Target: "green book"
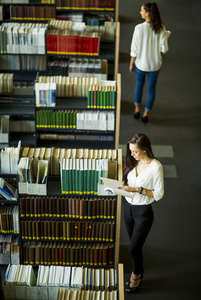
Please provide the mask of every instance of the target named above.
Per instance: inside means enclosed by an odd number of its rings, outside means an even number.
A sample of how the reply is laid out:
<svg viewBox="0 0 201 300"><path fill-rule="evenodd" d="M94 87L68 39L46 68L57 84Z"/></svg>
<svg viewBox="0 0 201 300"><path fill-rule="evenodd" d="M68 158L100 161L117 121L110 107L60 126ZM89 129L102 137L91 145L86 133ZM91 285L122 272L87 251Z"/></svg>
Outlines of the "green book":
<svg viewBox="0 0 201 300"><path fill-rule="evenodd" d="M91 178L91 189L90 193L93 194L95 193L95 188L96 190L95 185L95 179L96 165L96 159L92 159L92 163Z"/></svg>
<svg viewBox="0 0 201 300"><path fill-rule="evenodd" d="M36 128L39 128L40 126L40 111L36 111Z"/></svg>
<svg viewBox="0 0 201 300"><path fill-rule="evenodd" d="M84 180L83 175L84 177L84 163L83 159L78 159L79 161L79 175L78 182L79 190L78 188L79 192L79 195L83 195L84 193L84 185L83 187Z"/></svg>
<svg viewBox="0 0 201 300"><path fill-rule="evenodd" d="M56 126L54 127L59 128L59 112L56 111L55 114L55 124Z"/></svg>
<svg viewBox="0 0 201 300"><path fill-rule="evenodd" d="M71 177L72 175L71 182L72 186L71 193L76 194L77 188L77 182L75 181L76 165L76 159L74 158L72 158L72 166Z"/></svg>
<svg viewBox="0 0 201 300"><path fill-rule="evenodd" d="M115 109L116 103L116 87L113 87L113 90L111 92L111 98L112 102L111 100L112 104L112 107L110 108Z"/></svg>
<svg viewBox="0 0 201 300"><path fill-rule="evenodd" d="M102 85L100 88L100 99L99 99L100 101L99 104L100 102L99 107L101 109L103 109L103 96Z"/></svg>
<svg viewBox="0 0 201 300"><path fill-rule="evenodd" d="M106 109L110 109L111 108L110 101L110 93L108 89L109 88L108 86L107 91L105 91L106 95Z"/></svg>
<svg viewBox="0 0 201 300"><path fill-rule="evenodd" d="M84 158L84 165L83 170L84 168L83 173L83 193L84 195L87 194L87 174L88 170L87 172L88 166L88 159L86 158Z"/></svg>
<svg viewBox="0 0 201 300"><path fill-rule="evenodd" d="M73 113L71 112L69 112L69 128L71 128L72 130L73 126Z"/></svg>
<svg viewBox="0 0 201 300"><path fill-rule="evenodd" d="M66 128L69 128L69 112L66 112L66 116L65 114L66 118Z"/></svg>
<svg viewBox="0 0 201 300"><path fill-rule="evenodd" d="M73 122L72 121L73 127L75 130L77 126L76 127L77 113L76 112L72 112L72 116Z"/></svg>
<svg viewBox="0 0 201 300"><path fill-rule="evenodd" d="M100 92L98 88L97 93L97 109L101 108L100 107Z"/></svg>
<svg viewBox="0 0 201 300"><path fill-rule="evenodd" d="M65 111L62 111L62 128L66 128L66 120L65 113L66 115Z"/></svg>
<svg viewBox="0 0 201 300"><path fill-rule="evenodd" d="M87 194L90 194L91 192L91 172L92 160L90 159L88 159L87 164L88 164L87 169L87 183L86 181L87 185L87 189L86 187Z"/></svg>
<svg viewBox="0 0 201 300"><path fill-rule="evenodd" d="M58 114L59 114L59 128L60 128L64 127L62 125L62 112L60 110Z"/></svg>
<svg viewBox="0 0 201 300"><path fill-rule="evenodd" d="M106 109L106 95L105 86L102 86L102 108L105 109Z"/></svg>
<svg viewBox="0 0 201 300"><path fill-rule="evenodd" d="M87 108L91 108L91 90L88 90L87 93ZM89 86L89 88L90 88L90 87Z"/></svg>
<svg viewBox="0 0 201 300"><path fill-rule="evenodd" d="M51 111L48 110L46 113L47 113L47 127L50 128L51 126Z"/></svg>

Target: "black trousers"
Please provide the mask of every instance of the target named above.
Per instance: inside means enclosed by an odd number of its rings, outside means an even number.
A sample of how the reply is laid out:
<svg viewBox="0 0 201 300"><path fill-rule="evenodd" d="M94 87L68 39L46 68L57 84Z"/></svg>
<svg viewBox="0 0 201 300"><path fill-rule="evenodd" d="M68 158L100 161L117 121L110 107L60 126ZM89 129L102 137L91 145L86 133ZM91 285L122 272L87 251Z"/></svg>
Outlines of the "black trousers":
<svg viewBox="0 0 201 300"><path fill-rule="evenodd" d="M144 273L142 248L149 232L152 226L153 221L154 217L152 206L151 204L147 205L130 205L124 198L124 218L126 227L130 240L130 253L132 258L133 264L133 270L134 274L138 275Z"/></svg>

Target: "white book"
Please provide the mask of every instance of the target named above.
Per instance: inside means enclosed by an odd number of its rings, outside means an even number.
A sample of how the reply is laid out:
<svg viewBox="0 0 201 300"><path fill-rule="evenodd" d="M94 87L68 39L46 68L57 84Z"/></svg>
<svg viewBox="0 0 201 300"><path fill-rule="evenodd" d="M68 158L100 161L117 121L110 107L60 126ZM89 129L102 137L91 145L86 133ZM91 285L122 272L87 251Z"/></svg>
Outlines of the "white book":
<svg viewBox="0 0 201 300"><path fill-rule="evenodd" d="M102 182L103 180L104 186L104 190L107 191L111 192L112 194L119 195L131 198L133 197L133 193L122 190L124 189L119 189L119 187L123 187L123 185L117 180L106 178L101 177Z"/></svg>

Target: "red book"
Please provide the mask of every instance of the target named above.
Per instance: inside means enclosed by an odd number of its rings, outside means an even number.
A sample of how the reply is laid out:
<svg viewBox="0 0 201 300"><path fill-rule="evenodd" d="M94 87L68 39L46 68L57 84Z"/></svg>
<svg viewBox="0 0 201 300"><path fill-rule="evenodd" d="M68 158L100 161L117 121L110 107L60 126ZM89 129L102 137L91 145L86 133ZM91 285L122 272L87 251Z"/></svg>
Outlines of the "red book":
<svg viewBox="0 0 201 300"><path fill-rule="evenodd" d="M79 55L83 55L83 45L82 47L84 40L83 42L83 37L79 36L77 38L77 54Z"/></svg>
<svg viewBox="0 0 201 300"><path fill-rule="evenodd" d="M52 44L53 35L51 34L47 34L46 38L47 48L47 54L52 54L53 50L52 48L53 42Z"/></svg>
<svg viewBox="0 0 201 300"><path fill-rule="evenodd" d="M72 55L73 53L74 48L72 47L74 47L73 43L74 37L72 35L68 35L68 42L67 46L68 44L67 50L68 48L68 55Z"/></svg>
<svg viewBox="0 0 201 300"><path fill-rule="evenodd" d="M66 37L63 33L60 37L61 47L61 54L65 55L66 53L66 45L65 40L66 42Z"/></svg>
<svg viewBox="0 0 201 300"><path fill-rule="evenodd" d="M89 37L89 54L87 55L94 55L94 50L93 41L93 37Z"/></svg>
<svg viewBox="0 0 201 300"><path fill-rule="evenodd" d="M61 54L61 36L62 35L58 34L56 36L56 43L57 47L56 54Z"/></svg>
<svg viewBox="0 0 201 300"><path fill-rule="evenodd" d="M108 10L112 10L110 11L114 10L115 6L115 0L108 0L106 1L105 2L105 9Z"/></svg>
<svg viewBox="0 0 201 300"><path fill-rule="evenodd" d="M98 57L99 53L99 48L100 38L98 37L94 37L92 38L93 40L93 55L97 55Z"/></svg>

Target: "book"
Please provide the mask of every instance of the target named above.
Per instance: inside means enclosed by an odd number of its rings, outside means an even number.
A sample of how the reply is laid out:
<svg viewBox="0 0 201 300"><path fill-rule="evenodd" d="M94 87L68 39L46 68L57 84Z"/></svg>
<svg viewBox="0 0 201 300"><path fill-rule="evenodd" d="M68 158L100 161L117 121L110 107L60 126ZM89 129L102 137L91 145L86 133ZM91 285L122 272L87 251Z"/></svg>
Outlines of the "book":
<svg viewBox="0 0 201 300"><path fill-rule="evenodd" d="M114 180L114 179L100 177L103 182L105 187L104 190L107 191L108 191L115 195L119 195L131 198L133 197L133 193L125 191L121 189L119 189L119 187L123 187L123 186L118 180Z"/></svg>

